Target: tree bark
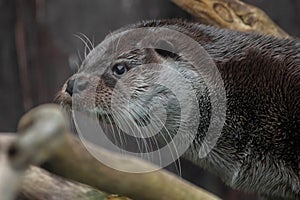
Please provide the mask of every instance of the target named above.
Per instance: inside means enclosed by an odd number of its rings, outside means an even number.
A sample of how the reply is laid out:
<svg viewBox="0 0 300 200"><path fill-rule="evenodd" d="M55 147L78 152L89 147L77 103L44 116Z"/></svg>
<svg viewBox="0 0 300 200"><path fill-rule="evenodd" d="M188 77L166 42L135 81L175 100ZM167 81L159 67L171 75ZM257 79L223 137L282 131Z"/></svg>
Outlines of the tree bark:
<svg viewBox="0 0 300 200"><path fill-rule="evenodd" d="M5 144L7 147L3 149L4 157L7 162L0 162L0 193L12 194L3 200L9 200L19 187L19 183L23 173L31 164L38 164L48 159L47 164L50 168L52 172L68 179L74 180L110 193L115 193L130 197L137 200L188 200L197 199L209 200L220 199L215 196L187 182L164 170L157 170L157 167L142 160L132 157L126 157L126 159L120 155L111 152L97 146L89 145L93 148L104 158L119 165L128 167L129 172L132 167L147 169L154 172L135 174L118 171L107 166L101 163L88 152L82 142L73 135L68 133L67 129L68 125L67 120L62 113L59 106L49 105L38 107L29 112L20 120L19 127L19 137L8 140L0 134L0 144ZM51 187L56 190L49 190L47 194L54 199L56 192L65 193L61 190L57 190L59 180L46 174L39 170L34 170L25 175L25 182L21 188L21 194L29 194L33 197L41 196L41 200L49 198L41 195L47 187ZM70 188L64 188L69 195L86 195L85 191L94 191L90 188L83 188L79 185L73 185L64 180L61 184ZM68 193L74 188L74 194ZM42 181L44 178L51 181ZM2 163L6 165L2 168ZM10 180L9 184L6 180Z"/></svg>
<svg viewBox="0 0 300 200"><path fill-rule="evenodd" d="M67 178L81 182L111 193L115 193L130 197L137 200L186 200L203 200L207 200L220 199L215 196L185 181L162 169L160 170L150 164L136 158L128 158L124 159L121 155L115 154L99 147L93 147L98 149L98 153L102 157L120 165L127 165L129 172L131 167L135 168L138 166L149 169L149 171L156 170L152 172L136 174L118 171L105 165L100 162L90 154L78 139L71 135L68 135L63 147L46 163L52 172Z"/></svg>
<svg viewBox="0 0 300 200"><path fill-rule="evenodd" d="M55 200L59 199L70 200L95 200L93 199L102 200L130 200L129 198L123 197L119 197L116 195L110 195L106 193L102 192L91 187L77 182L67 180L52 174L42 169L37 167L31 166L26 172L22 182L21 188L19 196L23 199L34 200Z"/></svg>
<svg viewBox="0 0 300 200"><path fill-rule="evenodd" d="M281 38L289 38L290 36L273 22L262 10L258 8L248 4L242 2L238 0L170 0L180 7L188 12L195 17L200 21L207 24L239 31L271 35Z"/></svg>

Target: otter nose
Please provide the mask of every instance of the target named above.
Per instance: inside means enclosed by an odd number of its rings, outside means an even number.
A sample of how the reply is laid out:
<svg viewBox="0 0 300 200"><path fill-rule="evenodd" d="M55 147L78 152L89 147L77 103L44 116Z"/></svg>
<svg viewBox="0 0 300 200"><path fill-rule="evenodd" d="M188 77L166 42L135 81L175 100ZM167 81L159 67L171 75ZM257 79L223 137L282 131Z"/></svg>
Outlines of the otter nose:
<svg viewBox="0 0 300 200"><path fill-rule="evenodd" d="M73 79L69 80L68 79L66 90L65 90L71 97L73 95L73 91L74 85L75 80L71 80Z"/></svg>
<svg viewBox="0 0 300 200"><path fill-rule="evenodd" d="M65 91L71 96L75 93L79 93L83 91L88 87L89 83L89 81L85 79L81 78L76 78L78 79L71 79L67 82L67 86Z"/></svg>

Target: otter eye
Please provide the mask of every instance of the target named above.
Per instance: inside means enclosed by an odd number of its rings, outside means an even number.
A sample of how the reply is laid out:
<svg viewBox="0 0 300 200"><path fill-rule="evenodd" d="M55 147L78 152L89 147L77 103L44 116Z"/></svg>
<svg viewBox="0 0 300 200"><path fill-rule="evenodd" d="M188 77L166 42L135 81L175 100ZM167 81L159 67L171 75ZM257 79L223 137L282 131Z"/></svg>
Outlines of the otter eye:
<svg viewBox="0 0 300 200"><path fill-rule="evenodd" d="M123 63L119 63L119 64L114 65L113 69L112 67L113 74L119 76L124 75L127 71L127 65Z"/></svg>

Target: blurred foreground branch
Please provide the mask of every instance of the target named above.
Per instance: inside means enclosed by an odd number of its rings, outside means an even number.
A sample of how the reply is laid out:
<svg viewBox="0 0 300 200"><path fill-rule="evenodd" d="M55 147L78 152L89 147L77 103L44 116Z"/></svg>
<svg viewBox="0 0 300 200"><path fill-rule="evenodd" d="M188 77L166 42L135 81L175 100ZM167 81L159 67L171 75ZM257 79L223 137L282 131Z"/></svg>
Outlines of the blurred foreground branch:
<svg viewBox="0 0 300 200"><path fill-rule="evenodd" d="M68 131L68 121L56 106L48 106L38 112L34 110L30 112L31 118L25 118L22 122L23 129L20 133L19 137L15 138L13 136L1 135L0 148L1 146L0 157L0 190L1 200L8 200L13 199L20 186L21 181L25 171L31 164L39 164L49 157L59 146L64 134L61 134Z"/></svg>
<svg viewBox="0 0 300 200"><path fill-rule="evenodd" d="M202 22L208 24L217 26L223 28L227 28L244 32L254 32L262 34L272 35L276 37L285 38L291 37L278 26L260 9L251 5L242 2L238 0L170 0L180 7L185 10L198 19Z"/></svg>
<svg viewBox="0 0 300 200"><path fill-rule="evenodd" d="M84 183L111 193L115 193L131 197L137 200L185 200L202 200L218 199L218 198L199 188L179 178L164 170L159 170L154 166L136 158L125 158L120 155L112 153L98 147L98 153L103 159L110 160L116 164L126 167L129 171L138 167L142 169L148 169L149 171L156 170L152 172L135 174L118 171L103 164L93 157L82 144L82 143L71 135L68 135L67 139L62 147L47 164L50 168L55 170L53 172L65 177Z"/></svg>
<svg viewBox="0 0 300 200"><path fill-rule="evenodd" d="M93 199L102 200L130 200L124 197L119 197L115 195L108 195L108 194L95 189L89 186L72 181L67 180L52 174L40 168L32 166L27 170L23 179L19 196L26 199L31 200L45 200L43 199L52 200L62 199L69 200L95 200Z"/></svg>
<svg viewBox="0 0 300 200"><path fill-rule="evenodd" d="M32 110L21 119L19 126L20 137L12 138L8 141L6 135L0 135L0 144L6 144L8 150L1 149L7 162L0 162L0 192L6 194L11 191L7 197L2 199L7 200L12 199L13 195L19 188L19 183L23 173L31 164L38 164L48 159L47 163L50 167L52 172L66 178L86 184L86 185L74 182L67 181L40 169L32 167L26 172L21 189L21 194L32 199L53 199L60 195L64 195L62 199L94 199L96 194L96 199L107 198L116 200L127 199L123 197L106 197L104 193L92 188L97 188L110 193L115 193L131 197L137 200L184 200L182 199L191 200L204 200L218 199L217 197L179 178L164 170L159 170L154 166L139 159L133 157L129 158L125 158L118 154L113 153L99 147L93 146L104 159L108 159L112 162L127 167L128 170L139 167L154 172L139 174L135 174L118 171L108 167L100 162L92 156L75 136L67 133L68 124L66 119L62 115L59 107L52 105L45 105ZM5 169L1 166L6 163ZM8 184L6 180L13 181Z"/></svg>
<svg viewBox="0 0 300 200"><path fill-rule="evenodd" d="M89 186L72 181L67 180L52 174L40 168L32 166L27 169L28 166L23 164L16 168L11 163L10 154L4 154L12 147L17 143L23 143L22 139L19 138L14 135L0 134L0 141L1 150L0 154L1 158L0 163L0 169L1 177L0 188L1 200L6 200L13 199L19 189L20 191L18 196L22 199L35 200L55 200L59 199L76 200L95 200L93 199L102 200L130 200L124 197L119 197L115 195L109 195L103 192L97 190Z"/></svg>

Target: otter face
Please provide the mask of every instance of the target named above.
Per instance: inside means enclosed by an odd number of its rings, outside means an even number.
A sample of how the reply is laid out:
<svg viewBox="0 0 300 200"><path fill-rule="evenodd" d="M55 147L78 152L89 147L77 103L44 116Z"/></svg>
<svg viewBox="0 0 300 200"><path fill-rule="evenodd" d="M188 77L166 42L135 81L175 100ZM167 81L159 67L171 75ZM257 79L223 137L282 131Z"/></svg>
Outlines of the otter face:
<svg viewBox="0 0 300 200"><path fill-rule="evenodd" d="M194 64L190 62L192 56L196 55L198 63L202 62L201 57L205 53L200 53L194 50L199 46L196 41L192 46L190 40L180 33L163 29L150 28L145 30L123 31L119 31L107 37L104 41L91 51L82 64L78 72L68 79L55 101L66 107L74 110L97 115L100 121L118 125L122 129L130 129L130 132L143 132L142 129L148 134L152 132L166 132L168 136L175 134L182 122L186 124L190 124L197 129L198 127L197 123L191 123L189 118L196 118L200 116L197 95L201 95L206 90L202 80Z"/></svg>
<svg viewBox="0 0 300 200"><path fill-rule="evenodd" d="M176 74L174 75L173 69L180 70L183 72L187 71L187 63L182 61L179 55L167 50L152 48L144 48L129 50L120 50L115 53L110 50L115 48L99 49L97 46L87 57L83 63L79 71L68 79L62 88L56 100L59 103L70 110L74 110L97 116L99 122L110 124L122 131L131 134L140 138L149 138L155 135L159 132L164 134L157 135L155 139L151 138L150 143L156 143L152 149L157 149L168 143L174 136L179 127L180 123L181 108L175 94L170 87L183 92L188 89L180 86L182 83ZM171 44L167 41L159 41L162 48L172 48ZM140 147L145 151L149 151L149 141L139 141L146 147ZM185 76L190 76L187 72ZM102 56L98 56L101 52Z"/></svg>
<svg viewBox="0 0 300 200"><path fill-rule="evenodd" d="M161 84L162 80L168 80L169 84L174 86L178 85L176 89L180 89L180 83L172 73L169 73L172 69L182 71L184 75L190 76L191 72L188 72L188 62L184 61L175 51L173 44L169 41L160 38L154 41L156 47L147 44L146 47L138 47L142 45L137 43L137 41L122 40L122 37L114 38L110 36L90 53L86 58L82 64L79 71L68 79L57 97L56 101L65 107L77 110L96 114L103 119L109 117L113 118L117 115L114 111L118 113L123 112L132 117L137 123L144 123L149 116L149 111L156 105L162 105L166 107L171 106L172 115L174 115L175 104L178 104L173 92Z"/></svg>
<svg viewBox="0 0 300 200"><path fill-rule="evenodd" d="M211 105L209 101L212 97L214 105L219 107L215 111L223 111L219 106L223 104L215 96L225 97L224 92L219 95L210 92L210 87L217 92L218 84L212 79L218 76L217 69L212 63L207 53L198 42L184 34L175 30L162 27L144 27L142 31L137 27L130 27L118 31L107 37L104 41L91 51L82 64L78 72L68 79L57 96L56 101L71 111L83 113L94 118L100 125L105 124L111 127L107 136L112 132L119 137L118 146L123 146L125 140L123 134L132 137L138 150L143 158L145 151L149 154L149 159L154 158L155 164L165 167L185 153L194 141L202 141L206 130L209 130ZM215 143L215 139L208 148L206 144L203 148L204 155L208 153ZM102 137L101 143L105 146L111 142ZM212 118L220 121L217 115L211 114ZM224 123L213 123L222 126ZM95 132L87 130L86 133ZM86 120L82 125L87 125Z"/></svg>

